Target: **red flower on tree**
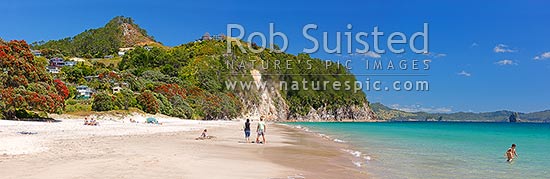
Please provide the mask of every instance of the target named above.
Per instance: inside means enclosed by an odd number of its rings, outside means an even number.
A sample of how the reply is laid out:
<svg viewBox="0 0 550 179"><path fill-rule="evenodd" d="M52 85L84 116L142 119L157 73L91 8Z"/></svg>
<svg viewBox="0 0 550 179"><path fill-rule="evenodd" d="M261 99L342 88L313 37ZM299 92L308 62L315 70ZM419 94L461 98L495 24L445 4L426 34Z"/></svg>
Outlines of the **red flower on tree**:
<svg viewBox="0 0 550 179"><path fill-rule="evenodd" d="M67 99L69 96L69 91L67 87L61 80L57 79L54 80L54 81L56 89L57 89L58 93L63 99Z"/></svg>
<svg viewBox="0 0 550 179"><path fill-rule="evenodd" d="M51 75L46 72L45 65L34 59L29 47L25 41L11 41L7 43L0 41L0 69L2 74L0 82L0 110L7 119L11 119L15 118L15 111L21 109L39 111L44 111L52 113L61 111L64 105L64 101L68 94L68 90L63 82L52 80ZM55 88L51 87L55 85Z"/></svg>

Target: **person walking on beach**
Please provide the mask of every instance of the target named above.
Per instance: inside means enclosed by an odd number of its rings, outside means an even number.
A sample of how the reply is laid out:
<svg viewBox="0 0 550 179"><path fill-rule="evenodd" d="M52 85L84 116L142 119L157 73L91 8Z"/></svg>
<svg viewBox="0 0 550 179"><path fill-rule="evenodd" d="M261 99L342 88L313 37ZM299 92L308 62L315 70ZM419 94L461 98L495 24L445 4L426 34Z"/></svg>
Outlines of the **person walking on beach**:
<svg viewBox="0 0 550 179"><path fill-rule="evenodd" d="M507 150L505 154L507 158L507 162L511 162L515 157L519 157L518 156L516 152L516 144L512 144L512 146Z"/></svg>
<svg viewBox="0 0 550 179"><path fill-rule="evenodd" d="M247 119L246 120L244 127L245 138L247 143L251 142L250 141L250 121L251 120Z"/></svg>
<svg viewBox="0 0 550 179"><path fill-rule="evenodd" d="M259 143L259 137L262 136L262 143L265 144L266 142L265 138L266 126L265 122L262 120L264 120L264 116L261 116L257 126L257 134L256 143Z"/></svg>

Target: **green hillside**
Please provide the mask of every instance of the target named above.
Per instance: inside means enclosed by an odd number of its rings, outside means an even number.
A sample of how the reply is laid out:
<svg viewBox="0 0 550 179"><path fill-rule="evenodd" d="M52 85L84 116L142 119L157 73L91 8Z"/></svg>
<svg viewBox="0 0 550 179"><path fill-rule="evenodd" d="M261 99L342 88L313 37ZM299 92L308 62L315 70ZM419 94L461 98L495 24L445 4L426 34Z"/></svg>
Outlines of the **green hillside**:
<svg viewBox="0 0 550 179"><path fill-rule="evenodd" d="M147 32L134 23L133 19L128 17L118 16L109 21L105 26L100 28L87 30L73 37L69 37L59 40L55 40L35 42L31 44L33 50L41 50L44 55L48 57L70 56L74 57L97 58L101 58L107 55L111 55L115 54L123 47L132 47L138 45L155 44L160 45L151 36L147 35Z"/></svg>
<svg viewBox="0 0 550 179"><path fill-rule="evenodd" d="M82 57L86 60L73 66L62 67L60 73L52 74L54 78L60 79L67 85L69 92L63 112L78 113L89 111L102 111L138 109L151 114L160 113L177 117L193 119L228 119L237 117L250 110L246 106L264 104L260 101L274 104L275 108L269 110L287 110L286 116L276 116L283 120L293 116L305 116L313 109L321 109L333 116L355 116L354 112L365 110L361 107L368 104L365 94L360 90L354 94L355 88L347 89L344 84L355 81L355 77L341 65L333 63L327 68L324 60L312 58L306 54L295 55L284 53L277 53L266 50L260 53L253 53L248 48L246 53L241 52L234 42L232 45L233 53L227 53L227 43L225 37L215 38L186 43L172 48L165 47L156 42L130 18L116 17L101 28L88 30L74 37L64 39L33 43L32 48L40 50L45 57ZM255 70L262 74L261 78L272 90L229 88L227 82L254 82L251 72ZM298 88L279 88L282 81L291 84L296 81L305 81L319 84L325 82L342 84L340 89L326 88L318 90L303 90L301 83ZM121 57L105 59L93 59L116 53L120 47L133 47ZM85 87L93 92L91 98L83 97L77 88ZM242 44L249 45L256 49L261 47L241 41ZM284 101L284 105L277 101ZM240 63L246 63L241 67ZM42 66L39 70L45 70Z"/></svg>
<svg viewBox="0 0 550 179"><path fill-rule="evenodd" d="M194 99L183 99L182 103L174 102L168 93L168 99L174 107L180 106L185 109L192 109L195 113L186 114L187 117L192 116L212 118L227 116L234 117L238 115L242 108L241 99L254 102L258 101L259 95L256 90L228 89L226 82L237 81L249 82L253 80L249 70L258 69L264 74L270 74L261 77L271 84L277 84L281 81L325 81L339 81L343 83L348 80L356 80L353 75L332 76L326 75L310 75L314 74L350 74L341 66L336 66L326 69L320 59L315 59L303 54L297 56L281 53L273 53L266 50L258 54L237 52L230 55L226 54L226 40L208 40L184 44L170 49L156 48L149 50L142 48L136 48L125 55L119 65L119 71L129 76L124 81L129 83L132 91L142 91L147 90L159 92L159 87L172 84L183 88L183 96L189 96L193 98L200 96L213 97L220 101L210 105L207 100L199 103ZM362 105L367 102L363 92L353 93L349 91L328 89L323 91L305 90L296 90L290 89L281 89L281 93L288 104L291 113L304 115L312 108L316 109L321 107L336 108L352 105ZM273 68L261 69L261 61L273 66L276 60L282 59L292 61L289 69L284 68L278 69ZM236 63L252 59L258 60L256 65L248 65L244 68L232 66L228 66L228 62L232 61ZM308 70L303 62L311 59L313 68ZM171 114L168 110L166 114ZM203 107L207 109L198 109Z"/></svg>

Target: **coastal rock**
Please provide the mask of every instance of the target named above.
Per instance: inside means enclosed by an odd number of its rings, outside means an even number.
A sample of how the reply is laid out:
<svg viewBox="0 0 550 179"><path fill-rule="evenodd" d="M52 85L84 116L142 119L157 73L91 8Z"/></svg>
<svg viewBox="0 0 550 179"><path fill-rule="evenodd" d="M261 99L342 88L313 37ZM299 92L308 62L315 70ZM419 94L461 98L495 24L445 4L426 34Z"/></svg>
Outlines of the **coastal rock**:
<svg viewBox="0 0 550 179"><path fill-rule="evenodd" d="M511 123L519 122L519 114L518 112L514 112L511 116L510 114L509 121Z"/></svg>
<svg viewBox="0 0 550 179"><path fill-rule="evenodd" d="M312 109L305 115L293 114L289 115L289 117L285 120L292 121L306 121L311 122L334 121L368 121L377 120L377 118L373 111L369 107L366 103L361 106L357 105L351 105L342 107L335 109L327 109L326 107L322 107L317 109L310 108Z"/></svg>
<svg viewBox="0 0 550 179"><path fill-rule="evenodd" d="M361 105L349 105L334 109L329 109L324 106L316 109L312 107L306 115L295 114L290 112L289 107L282 95L276 87L276 83L266 83L266 88L256 89L252 89L249 91L238 93L238 95L244 107L242 114L242 118L258 118L261 116L266 116L268 120L275 121L308 121L312 122L333 121L362 121L377 120L377 118L373 111L369 108L369 104L365 103ZM261 83L265 82L262 78L261 73L257 70L251 70L250 72L253 78L256 83Z"/></svg>
<svg viewBox="0 0 550 179"><path fill-rule="evenodd" d="M285 119L288 115L289 111L289 107L278 90L276 90L274 83L266 83L266 88L255 89L251 88L250 91L243 92L237 93L244 107L242 114L242 118L258 118L261 116L265 116L271 120L280 120ZM262 79L261 73L257 70L251 70L250 72L253 78L256 83L260 83L264 82Z"/></svg>

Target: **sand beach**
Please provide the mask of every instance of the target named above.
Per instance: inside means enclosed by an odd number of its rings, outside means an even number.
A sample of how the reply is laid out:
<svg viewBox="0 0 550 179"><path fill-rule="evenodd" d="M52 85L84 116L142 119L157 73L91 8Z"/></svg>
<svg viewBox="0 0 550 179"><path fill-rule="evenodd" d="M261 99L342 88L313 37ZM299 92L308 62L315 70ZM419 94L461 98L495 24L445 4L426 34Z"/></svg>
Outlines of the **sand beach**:
<svg viewBox="0 0 550 179"><path fill-rule="evenodd" d="M208 121L184 120L163 116L155 116L162 125L142 123L146 116L135 115L118 119L98 117L99 126L83 126L83 120L62 116L55 119L61 122L28 122L0 120L0 175L4 178L236 178L368 178L367 174L351 162L352 156L343 149L350 147L343 143L338 143L308 132L281 124L269 123L266 134L267 144L245 143L241 121ZM215 137L207 140L196 140L203 129L208 129L208 135ZM139 123L129 122L130 117ZM253 120L252 127L257 124ZM250 136L255 139L256 135Z"/></svg>

